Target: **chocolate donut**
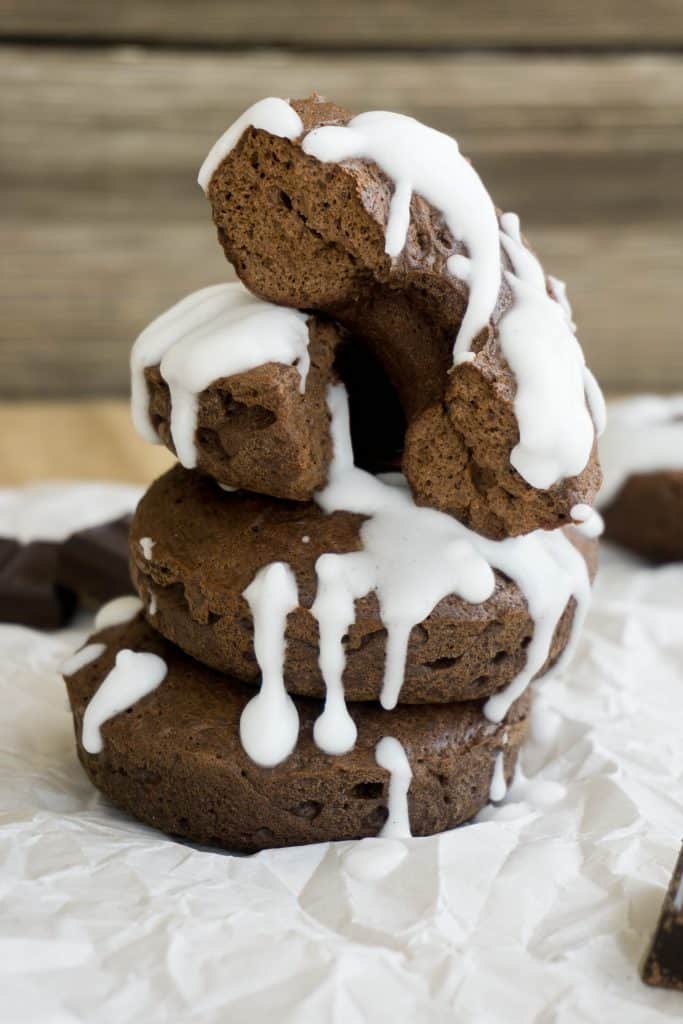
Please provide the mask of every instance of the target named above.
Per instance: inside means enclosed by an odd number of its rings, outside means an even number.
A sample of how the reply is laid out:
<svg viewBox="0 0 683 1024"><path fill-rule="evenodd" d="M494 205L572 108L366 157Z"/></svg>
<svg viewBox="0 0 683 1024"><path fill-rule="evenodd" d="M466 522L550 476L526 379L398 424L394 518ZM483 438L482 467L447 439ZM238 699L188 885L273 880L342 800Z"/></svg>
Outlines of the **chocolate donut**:
<svg viewBox="0 0 683 1024"><path fill-rule="evenodd" d="M131 572L135 588L145 604L150 623L168 639L205 664L247 682L257 683L260 671L254 653L254 630L250 608L243 594L260 569L278 560L290 566L298 585L298 606L287 619L284 677L288 691L313 698L326 695L319 665L319 626L311 611L319 585L316 567L321 556L361 550L363 516L341 511L326 514L316 505L277 501L249 493L224 494L212 480L176 466L155 482L140 501L131 528ZM481 603L472 603L450 592L411 630L399 700L411 703L434 703L485 698L507 687L524 668L535 627L522 590L497 570L493 595ZM376 701L382 693L387 639L377 594L372 591L358 600L345 644L346 665L342 679L347 699ZM565 599L537 674L544 672L567 646L575 616L575 598ZM555 537L549 534L511 541L518 546L529 545L529 559L544 557L536 543L555 543L575 551L561 532ZM581 540L571 531L574 544L581 544L593 572L595 565L595 542ZM483 542L496 550L498 542ZM151 551L143 538L152 539ZM577 554L586 578L586 566Z"/></svg>
<svg viewBox="0 0 683 1024"><path fill-rule="evenodd" d="M326 481L331 452L326 395L328 385L337 378L332 367L342 332L332 323L260 302L235 283L209 287L192 294L153 321L138 338L131 354L133 421L145 440L164 443L189 468L199 467L228 489L238 487L293 500L308 500Z"/></svg>
<svg viewBox="0 0 683 1024"><path fill-rule="evenodd" d="M67 668L65 679L72 711L79 758L92 783L122 809L153 827L194 841L246 852L267 848L378 835L387 820L389 805L404 803L413 835L427 835L449 829L473 817L488 800L494 778L503 786L511 777L525 731L530 698L527 694L513 706L505 722L496 726L487 721L477 701L431 707L402 706L389 715L370 703L349 706L359 730L354 751L331 759L317 748L311 736L318 703L297 697L298 739L290 756L275 768L261 767L249 758L240 744L240 718L254 690L190 660L139 618L96 633L80 656L80 667ZM408 771L393 794L394 778L378 762L378 744L389 736ZM102 696L112 681L131 688L115 707L103 707ZM400 784L409 784L406 805Z"/></svg>
<svg viewBox="0 0 683 1024"><path fill-rule="evenodd" d="M605 471L605 482L597 502L605 522L605 537L652 561L661 562L683 560L683 396L641 395L611 403L607 428L600 445Z"/></svg>
<svg viewBox="0 0 683 1024"><path fill-rule="evenodd" d="M573 505L591 503L600 485L594 425L600 429L603 412L599 390L584 364L560 283L547 277L521 235L515 214L498 215L482 183L453 140L401 115L376 112L355 117L337 106L315 97L290 103L272 98L253 105L215 144L200 172L225 254L250 291L274 303L329 314L371 349L399 397L406 420L402 467L418 503L446 511L485 536L500 538L568 524Z"/></svg>

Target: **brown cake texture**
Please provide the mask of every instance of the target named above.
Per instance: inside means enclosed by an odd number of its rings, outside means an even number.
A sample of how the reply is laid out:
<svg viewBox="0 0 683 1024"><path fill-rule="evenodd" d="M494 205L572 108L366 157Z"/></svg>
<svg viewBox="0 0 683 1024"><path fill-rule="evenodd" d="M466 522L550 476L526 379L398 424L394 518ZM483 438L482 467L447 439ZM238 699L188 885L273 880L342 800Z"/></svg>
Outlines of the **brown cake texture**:
<svg viewBox="0 0 683 1024"><path fill-rule="evenodd" d="M605 523L605 538L619 544L652 561L662 562L683 560L683 471L670 470L635 474L627 479L611 503L602 512Z"/></svg>
<svg viewBox="0 0 683 1024"><path fill-rule="evenodd" d="M260 672L253 651L253 627L250 609L242 594L260 568L280 559L290 565L298 582L300 607L287 618L285 684L291 693L323 698L325 691L318 664L318 626L310 611L318 587L314 564L321 553L359 551L363 517L344 512L326 515L314 504L294 504L245 493L224 494L211 479L175 466L155 482L139 502L131 528L131 569L133 582L154 628L200 662L247 682L257 683ZM478 699L488 696L508 684L523 667L534 626L522 594L513 582L498 573L494 595L483 604L472 604L454 595L444 598L412 632L400 700L409 703L431 703ZM349 700L377 700L381 690L386 638L375 593L356 602L356 619L346 639L345 693ZM574 612L574 601L570 602L559 622L544 671L554 662L567 644ZM594 571L596 543L580 540L572 533ZM148 536L155 541L148 559L139 542Z"/></svg>
<svg viewBox="0 0 683 1024"><path fill-rule="evenodd" d="M525 732L531 696L522 697L499 726L486 721L478 701L428 707L400 706L389 714L372 704L348 705L359 731L355 749L337 758L323 754L314 744L311 732L321 704L296 697L301 726L297 746L289 758L274 768L261 768L245 754L239 739L239 718L254 690L194 662L138 618L127 624L105 630L91 638L107 645L103 655L65 679L72 711L79 758L92 782L119 807L153 827L195 841L246 853L266 848L377 835L386 819L389 776L375 761L375 745L387 734L400 740L407 754L413 774L408 797L412 834L427 835L446 830L472 818L487 803L496 756L503 752L505 778L510 781ZM89 755L81 745L82 718L87 704L112 667L118 650L156 653L167 663L167 676L156 690L102 726L103 752Z"/></svg>
<svg viewBox="0 0 683 1024"><path fill-rule="evenodd" d="M198 468L225 486L244 489L293 500L305 500L325 484L332 453L326 397L328 385L337 378L334 369L335 352L342 336L342 331L331 322L312 317L308 320L310 368L307 374L305 392L300 391L301 377L296 367L279 363L267 363L248 371L217 379L198 396L197 428L195 435ZM161 441L175 453L170 429L171 399L169 390L157 364L144 371L148 388L150 419Z"/></svg>
<svg viewBox="0 0 683 1024"><path fill-rule="evenodd" d="M301 151L301 139L293 142L250 127L214 172L207 192L222 247L244 284L255 294L274 303L329 314L367 345L383 368L401 404L406 422L401 465L418 502L449 513L479 532L495 539L568 524L575 503L592 503L601 480L595 445L587 465L578 476L560 481L548 490L533 489L510 464L510 454L520 438L514 410L515 380L497 345L497 323L512 301L504 278L490 325L473 341L474 362L452 367L452 347L466 307L468 287L445 269L449 256L466 251L445 227L442 215L419 195L413 195L407 242L399 257L392 259L385 254L385 227L394 185L373 162L359 160L323 164ZM315 97L291 102L307 131L322 125L346 123L352 116L340 107Z"/></svg>

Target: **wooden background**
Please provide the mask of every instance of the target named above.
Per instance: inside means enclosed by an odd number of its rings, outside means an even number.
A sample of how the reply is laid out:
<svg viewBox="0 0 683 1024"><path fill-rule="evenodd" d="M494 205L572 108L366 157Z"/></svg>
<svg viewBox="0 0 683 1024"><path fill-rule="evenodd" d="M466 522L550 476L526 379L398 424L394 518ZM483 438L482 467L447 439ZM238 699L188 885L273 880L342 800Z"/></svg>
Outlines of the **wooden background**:
<svg viewBox="0 0 683 1024"><path fill-rule="evenodd" d="M0 394L11 399L122 396L128 391L127 357L131 342L147 321L188 291L228 276L195 174L210 144L245 107L264 95L302 96L316 89L353 109L388 108L410 113L457 136L464 152L472 157L500 207L516 210L550 272L567 279L586 355L607 389L683 388L679 299L683 278L683 3L679 0L590 0L491 2L484 0L371 0L267 2L105 0L0 0L0 184L2 192Z"/></svg>

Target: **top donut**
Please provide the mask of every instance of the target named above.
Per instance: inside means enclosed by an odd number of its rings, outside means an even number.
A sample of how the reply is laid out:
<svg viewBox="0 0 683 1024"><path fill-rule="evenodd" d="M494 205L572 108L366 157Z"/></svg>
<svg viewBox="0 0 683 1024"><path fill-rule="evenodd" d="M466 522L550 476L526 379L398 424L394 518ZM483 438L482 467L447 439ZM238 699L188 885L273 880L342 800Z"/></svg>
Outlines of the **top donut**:
<svg viewBox="0 0 683 1024"><path fill-rule="evenodd" d="M601 482L595 438L603 426L604 404L576 337L561 283L546 276L521 234L516 214L499 214L480 179L453 139L403 115L373 111L356 117L316 96L292 102L270 97L255 104L216 142L200 170L199 181L210 200L222 247L244 285L260 300L309 313L309 333L330 317L339 325L328 351L362 345L371 369L351 358L351 380L345 379L353 413L357 393L358 430L375 439L374 468L398 468L399 459L417 502L447 512L481 534L497 539L567 524L575 506L591 505ZM317 468L308 485L300 473L290 495L280 481L272 493L301 500L320 487L331 455L318 441ZM233 465L223 478L215 467L225 468L231 460L202 459L201 445L197 464L231 487L254 486L254 473L241 480ZM276 391L290 390L304 409L306 401L297 373L290 370L287 385L279 369ZM345 372L331 356L315 386L320 390ZM230 403L223 400L219 436L230 451ZM329 428L318 414L301 418L315 435ZM153 419L159 436L169 442L163 411ZM270 493L262 461L258 489ZM159 383L147 357L147 386ZM197 403L200 412L211 404L205 391Z"/></svg>

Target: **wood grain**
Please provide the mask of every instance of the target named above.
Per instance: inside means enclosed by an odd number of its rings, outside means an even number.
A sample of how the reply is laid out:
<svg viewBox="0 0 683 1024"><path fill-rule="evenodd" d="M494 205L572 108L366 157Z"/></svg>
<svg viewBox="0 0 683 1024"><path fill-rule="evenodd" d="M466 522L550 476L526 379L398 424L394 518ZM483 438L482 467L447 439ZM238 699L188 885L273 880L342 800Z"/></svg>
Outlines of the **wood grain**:
<svg viewBox="0 0 683 1024"><path fill-rule="evenodd" d="M399 108L457 136L501 205L521 213L525 229L552 272L568 279L586 353L597 372L610 388L683 387L677 295L682 273L683 65L675 56L467 56L226 54L0 47L0 185L3 191L1 254L0 390L4 395L45 396L122 394L127 388L127 354L132 339L150 318L191 289L222 279L230 273L216 244L206 203L195 183L196 169L213 139L255 98L268 94L305 95L315 88L356 110L371 107Z"/></svg>
<svg viewBox="0 0 683 1024"><path fill-rule="evenodd" d="M514 0L422 0L420 4L398 0L297 0L296 5L275 0L191 0L116 0L116 4L85 0L3 0L0 8L0 30L8 35L106 40L159 41L231 46L287 44L291 46L377 47L550 46L620 46L627 45L672 47L683 40L680 0Z"/></svg>

